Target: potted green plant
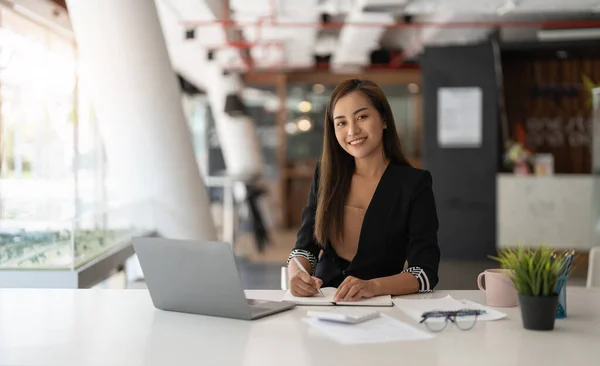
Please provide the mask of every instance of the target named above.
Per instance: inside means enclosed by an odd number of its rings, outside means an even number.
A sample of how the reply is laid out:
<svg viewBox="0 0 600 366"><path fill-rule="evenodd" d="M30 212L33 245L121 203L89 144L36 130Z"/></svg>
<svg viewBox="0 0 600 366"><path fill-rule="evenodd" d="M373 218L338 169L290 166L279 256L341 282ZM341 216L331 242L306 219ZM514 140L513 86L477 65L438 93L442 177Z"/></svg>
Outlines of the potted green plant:
<svg viewBox="0 0 600 366"><path fill-rule="evenodd" d="M498 261L502 268L509 270L511 279L518 293L524 329L535 330L553 330L557 311L558 299L557 284L559 280L566 277L566 269L570 264L565 256L555 256L554 251L542 245L536 249L520 247L502 250L497 257L492 256L491 258Z"/></svg>
<svg viewBox="0 0 600 366"><path fill-rule="evenodd" d="M504 156L504 164L508 169L512 170L515 174L522 175L527 175L531 173L533 169L534 162L533 161L533 155L531 151L525 147L522 143L513 141L509 141L506 145L506 150Z"/></svg>

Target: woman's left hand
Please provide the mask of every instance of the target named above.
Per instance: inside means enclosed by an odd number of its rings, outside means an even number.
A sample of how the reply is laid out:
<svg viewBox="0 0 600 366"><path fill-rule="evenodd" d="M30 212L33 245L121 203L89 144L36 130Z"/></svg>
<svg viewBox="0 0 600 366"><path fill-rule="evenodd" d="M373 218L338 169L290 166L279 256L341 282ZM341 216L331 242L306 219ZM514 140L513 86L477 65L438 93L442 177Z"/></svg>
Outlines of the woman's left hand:
<svg viewBox="0 0 600 366"><path fill-rule="evenodd" d="M370 280L362 280L352 276L348 276L341 284L338 288L334 297L334 301L354 301L358 300L362 298L370 298L375 295L374 282Z"/></svg>

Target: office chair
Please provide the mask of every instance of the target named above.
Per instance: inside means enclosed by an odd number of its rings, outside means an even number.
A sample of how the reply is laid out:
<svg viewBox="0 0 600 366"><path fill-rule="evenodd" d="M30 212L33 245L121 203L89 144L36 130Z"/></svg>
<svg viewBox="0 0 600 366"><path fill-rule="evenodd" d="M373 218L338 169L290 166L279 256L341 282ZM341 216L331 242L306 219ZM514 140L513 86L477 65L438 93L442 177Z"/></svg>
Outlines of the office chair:
<svg viewBox="0 0 600 366"><path fill-rule="evenodd" d="M589 253L589 261L588 270L587 281L586 288L599 287L600 289L600 247L592 247Z"/></svg>

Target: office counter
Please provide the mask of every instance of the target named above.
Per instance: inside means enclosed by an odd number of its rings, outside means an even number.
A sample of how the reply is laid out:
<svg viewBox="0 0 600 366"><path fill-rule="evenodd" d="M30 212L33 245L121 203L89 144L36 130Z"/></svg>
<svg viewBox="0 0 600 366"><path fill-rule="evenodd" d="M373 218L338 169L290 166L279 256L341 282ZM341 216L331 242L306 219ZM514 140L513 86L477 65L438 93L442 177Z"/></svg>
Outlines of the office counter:
<svg viewBox="0 0 600 366"><path fill-rule="evenodd" d="M529 176L519 176L511 174L499 174L497 180L497 248L516 247L518 243L536 246L542 244L559 249L574 249L585 252L594 246L600 246L600 176L592 175L556 175L547 177Z"/></svg>
<svg viewBox="0 0 600 366"><path fill-rule="evenodd" d="M509 318L493 322L479 322L472 330L462 331L451 325L430 340L353 346L344 346L327 338L301 321L308 308L302 307L254 321L235 320L161 311L154 308L147 290L4 289L0 289L0 365L243 365L248 366L287 365L406 365L524 365L557 364L587 365L597 361L600 356L600 290L587 290L583 288L568 288L568 319L557 320L555 330L548 332L527 331L522 328L519 308L504 309ZM456 298L465 298L484 303L483 293L476 291L436 292L425 296L444 296L449 293ZM246 291L249 298L278 300L282 295L282 291ZM415 326L419 326L396 307L382 308L383 312Z"/></svg>

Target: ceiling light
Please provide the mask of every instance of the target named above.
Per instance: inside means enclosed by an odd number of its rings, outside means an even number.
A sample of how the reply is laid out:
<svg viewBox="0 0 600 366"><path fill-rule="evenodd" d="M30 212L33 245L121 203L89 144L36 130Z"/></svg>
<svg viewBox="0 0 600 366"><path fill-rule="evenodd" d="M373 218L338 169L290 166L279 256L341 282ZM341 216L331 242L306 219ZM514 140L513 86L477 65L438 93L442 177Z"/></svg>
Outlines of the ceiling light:
<svg viewBox="0 0 600 366"><path fill-rule="evenodd" d="M411 83L409 84L408 85L408 89L410 93L416 94L418 93L420 89L418 85L415 83Z"/></svg>
<svg viewBox="0 0 600 366"><path fill-rule="evenodd" d="M264 103L264 109L268 112L275 112L279 110L280 109L280 105L279 98L276 96L270 96L265 98Z"/></svg>
<svg viewBox="0 0 600 366"><path fill-rule="evenodd" d="M297 121L297 123L298 129L303 132L306 132L310 130L312 126L312 122L310 120L306 118L303 118Z"/></svg>
<svg viewBox="0 0 600 366"><path fill-rule="evenodd" d="M322 84L314 84L313 87L313 92L317 94L323 94L325 91L325 86Z"/></svg>
<svg viewBox="0 0 600 366"><path fill-rule="evenodd" d="M298 106L298 110L303 113L307 113L312 110L312 105L310 102L306 101L301 101Z"/></svg>
<svg viewBox="0 0 600 366"><path fill-rule="evenodd" d="M600 28L589 28L585 29L567 29L545 30L539 30L537 33L537 38L541 41L575 40L592 39L596 39L600 38Z"/></svg>
<svg viewBox="0 0 600 366"><path fill-rule="evenodd" d="M298 126L293 122L288 122L287 124L286 122L285 129L286 133L292 135L298 132Z"/></svg>

